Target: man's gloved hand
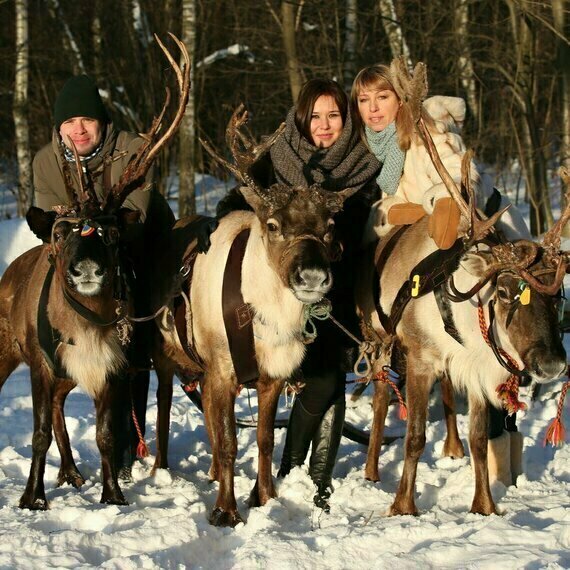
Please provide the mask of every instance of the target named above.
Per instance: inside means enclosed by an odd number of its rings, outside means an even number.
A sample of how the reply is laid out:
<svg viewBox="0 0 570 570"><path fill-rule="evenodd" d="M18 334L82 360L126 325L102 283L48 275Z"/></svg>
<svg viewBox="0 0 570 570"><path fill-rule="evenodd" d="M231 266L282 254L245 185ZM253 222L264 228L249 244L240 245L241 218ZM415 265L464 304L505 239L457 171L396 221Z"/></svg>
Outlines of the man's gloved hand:
<svg viewBox="0 0 570 570"><path fill-rule="evenodd" d="M207 253L211 245L210 236L216 229L219 223L217 218L205 217L198 222L197 221L196 234L197 244L196 248L199 253Z"/></svg>

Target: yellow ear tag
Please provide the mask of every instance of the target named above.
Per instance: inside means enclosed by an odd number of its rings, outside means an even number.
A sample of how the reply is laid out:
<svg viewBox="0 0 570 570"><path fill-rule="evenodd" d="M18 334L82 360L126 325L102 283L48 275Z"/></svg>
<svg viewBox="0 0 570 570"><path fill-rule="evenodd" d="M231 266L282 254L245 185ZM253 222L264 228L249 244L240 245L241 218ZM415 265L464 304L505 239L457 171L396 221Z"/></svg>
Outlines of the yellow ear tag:
<svg viewBox="0 0 570 570"><path fill-rule="evenodd" d="M416 298L419 294L420 284L420 276L418 275L414 275L412 279L413 283L413 285L411 291L411 296Z"/></svg>
<svg viewBox="0 0 570 570"><path fill-rule="evenodd" d="M526 285L520 295L520 301L521 305L528 305L530 302L531 295L531 291L530 286Z"/></svg>

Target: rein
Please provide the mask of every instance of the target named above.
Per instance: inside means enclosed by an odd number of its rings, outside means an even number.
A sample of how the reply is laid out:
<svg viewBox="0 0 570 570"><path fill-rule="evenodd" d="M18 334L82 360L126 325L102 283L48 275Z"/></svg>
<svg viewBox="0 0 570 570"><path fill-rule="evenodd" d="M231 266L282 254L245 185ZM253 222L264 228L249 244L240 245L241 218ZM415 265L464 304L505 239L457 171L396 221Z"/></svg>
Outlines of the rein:
<svg viewBox="0 0 570 570"><path fill-rule="evenodd" d="M510 415L520 410L526 410L528 405L518 400L519 382L519 378L522 374L513 358L502 349L497 346L493 337L489 334L492 330L494 312L492 308L492 303L489 303L490 324L488 328L485 319L483 305L480 299L478 301L478 317L481 334L486 343L491 347L498 360L511 374L506 383L499 385L496 390L499 397L503 401L503 406ZM505 363L501 357L508 361Z"/></svg>

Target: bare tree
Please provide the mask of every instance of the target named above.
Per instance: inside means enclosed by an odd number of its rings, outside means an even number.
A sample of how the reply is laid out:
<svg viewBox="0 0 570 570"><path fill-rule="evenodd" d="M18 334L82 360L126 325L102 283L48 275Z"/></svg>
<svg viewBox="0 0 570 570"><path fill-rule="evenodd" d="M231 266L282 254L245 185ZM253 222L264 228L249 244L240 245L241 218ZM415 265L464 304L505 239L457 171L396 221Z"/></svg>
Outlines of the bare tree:
<svg viewBox="0 0 570 570"><path fill-rule="evenodd" d="M31 180L31 156L29 142L28 107L29 61L28 5L27 0L15 0L16 16L16 62L13 113L17 153L18 171L18 215L23 216L31 204L32 187Z"/></svg>
<svg viewBox="0 0 570 570"><path fill-rule="evenodd" d="M61 37L64 44L64 47L68 55L71 59L74 75L86 74L86 70L79 47L72 31L68 24L65 14L60 5L59 0L49 0L48 5L52 17L58 24L61 27L62 33Z"/></svg>
<svg viewBox="0 0 570 570"><path fill-rule="evenodd" d="M344 53L343 79L345 89L349 91L353 79L356 74L356 60L357 40L358 4L357 0L346 0L345 32Z"/></svg>
<svg viewBox="0 0 570 570"><path fill-rule="evenodd" d="M295 3L285 0L281 2L281 24L282 34L286 57L289 78L292 97L294 102L296 102L304 80L297 55L296 40L295 9ZM301 11L303 2L298 5Z"/></svg>
<svg viewBox="0 0 570 570"><path fill-rule="evenodd" d="M393 0L379 0L378 4L380 13L382 17L382 23L389 42L393 57L398 57L401 55L405 56L409 68L413 67L408 46L406 41L400 24L398 20Z"/></svg>
<svg viewBox="0 0 570 570"><path fill-rule="evenodd" d="M516 49L516 66L514 74L506 74L516 103L521 115L520 124L523 136L521 159L525 173L528 194L531 207L530 228L532 235L539 235L554 224L548 192L546 158L541 133L540 125L537 116L539 90L537 86L537 43L536 23L530 16L530 0L506 0L509 6L512 35Z"/></svg>
<svg viewBox="0 0 570 570"><path fill-rule="evenodd" d="M180 217L196 214L195 177L195 109L194 80L194 66L196 46L196 0L182 0L182 40L191 55L192 60L191 77L191 88L185 114L179 130L179 153L178 157L179 169L179 191L178 204Z"/></svg>
<svg viewBox="0 0 570 570"><path fill-rule="evenodd" d="M479 107L477 93L477 86L475 78L474 69L469 46L469 25L468 0L457 0L455 11L455 17L454 21L455 25L454 32L458 48L457 63L460 81L462 86L465 91L468 107L476 122L479 123ZM478 123L478 132L482 126Z"/></svg>

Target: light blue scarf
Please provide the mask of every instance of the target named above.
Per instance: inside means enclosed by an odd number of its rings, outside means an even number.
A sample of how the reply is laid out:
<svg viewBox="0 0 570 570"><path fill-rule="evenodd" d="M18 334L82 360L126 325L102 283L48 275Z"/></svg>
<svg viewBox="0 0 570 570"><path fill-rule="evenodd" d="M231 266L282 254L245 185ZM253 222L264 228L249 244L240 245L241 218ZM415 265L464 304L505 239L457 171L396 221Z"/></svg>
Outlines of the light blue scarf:
<svg viewBox="0 0 570 570"><path fill-rule="evenodd" d="M385 195L391 195L395 193L399 183L403 170L405 158L405 152L399 147L396 129L395 122L391 122L383 131L375 132L367 126L365 128L366 139L369 147L381 164L381 168L380 173L377 178L377 182L384 196Z"/></svg>

